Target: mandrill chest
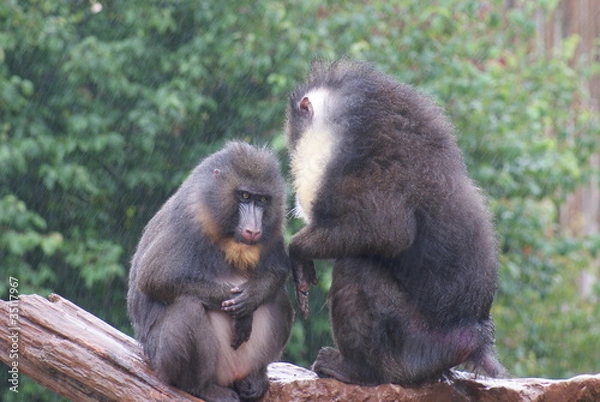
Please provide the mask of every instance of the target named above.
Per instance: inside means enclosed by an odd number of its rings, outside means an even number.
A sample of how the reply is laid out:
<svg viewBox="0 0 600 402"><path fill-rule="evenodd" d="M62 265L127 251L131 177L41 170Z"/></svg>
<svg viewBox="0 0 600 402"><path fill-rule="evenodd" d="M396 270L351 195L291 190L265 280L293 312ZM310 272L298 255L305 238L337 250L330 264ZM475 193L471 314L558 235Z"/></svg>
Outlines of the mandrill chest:
<svg viewBox="0 0 600 402"><path fill-rule="evenodd" d="M291 167L294 180L293 181L296 194L296 214L309 223L312 217L313 202L322 183L324 174L327 166L333 156L333 151L335 147L335 138L334 134L331 130L324 127L320 128L310 128L299 140L291 159Z"/></svg>

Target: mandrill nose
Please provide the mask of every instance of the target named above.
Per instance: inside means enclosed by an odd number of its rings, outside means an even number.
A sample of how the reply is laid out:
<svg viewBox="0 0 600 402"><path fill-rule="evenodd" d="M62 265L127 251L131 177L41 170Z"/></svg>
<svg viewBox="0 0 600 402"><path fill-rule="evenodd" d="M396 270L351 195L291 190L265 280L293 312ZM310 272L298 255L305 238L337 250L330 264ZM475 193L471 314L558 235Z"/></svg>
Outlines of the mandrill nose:
<svg viewBox="0 0 600 402"><path fill-rule="evenodd" d="M260 230L254 230L247 228L246 229L242 231L242 236L245 241L252 243L257 242L260 238L262 234Z"/></svg>

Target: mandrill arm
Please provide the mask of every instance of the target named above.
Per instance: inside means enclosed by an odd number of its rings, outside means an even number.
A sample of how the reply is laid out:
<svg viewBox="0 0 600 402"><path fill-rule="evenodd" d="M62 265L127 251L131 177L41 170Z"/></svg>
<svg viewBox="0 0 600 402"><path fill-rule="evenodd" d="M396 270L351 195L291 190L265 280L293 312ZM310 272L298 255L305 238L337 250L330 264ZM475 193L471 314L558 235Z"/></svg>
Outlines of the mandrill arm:
<svg viewBox="0 0 600 402"><path fill-rule="evenodd" d="M302 229L292 237L289 246L289 252L292 263L292 270L296 288L296 295L300 310L305 319L308 317L309 308L308 303L308 289L317 283L313 260L318 259L333 259L351 257L367 257L378 256L386 258L393 258L412 244L416 235L416 219L414 213L400 202L396 204L366 212L361 210L342 216L337 216L336 225L312 223Z"/></svg>

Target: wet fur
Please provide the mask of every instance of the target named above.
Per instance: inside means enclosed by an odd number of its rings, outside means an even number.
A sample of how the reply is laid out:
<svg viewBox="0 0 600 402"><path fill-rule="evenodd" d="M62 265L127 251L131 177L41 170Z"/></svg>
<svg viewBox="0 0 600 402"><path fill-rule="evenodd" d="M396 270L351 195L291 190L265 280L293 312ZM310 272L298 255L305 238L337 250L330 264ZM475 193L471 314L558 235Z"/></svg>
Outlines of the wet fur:
<svg viewBox="0 0 600 402"><path fill-rule="evenodd" d="M276 158L270 151L241 143L230 143L222 150L210 156L198 165L182 185L149 222L145 229L133 259L129 277L128 308L136 337L140 341L153 369L162 380L208 400L237 401L241 398L251 400L259 398L267 388L266 366L278 358L290 334L293 313L283 285L289 273L289 262L283 242L284 208L283 181ZM271 204L263 210L261 241L254 245L241 244L235 240L238 219L234 193L240 189L272 196ZM230 292L234 286L246 286L249 300L259 304L250 316L249 338L235 350L231 345L234 334L234 317L221 309L221 303L236 296Z"/></svg>
<svg viewBox="0 0 600 402"><path fill-rule="evenodd" d="M297 200L308 224L291 239L289 250L296 268L313 259L335 259L329 302L333 334L338 349L327 348L321 351L313 366L320 375L359 384L397 383L407 385L438 378L451 367L464 363L491 376L504 375L504 370L495 358L494 327L490 312L497 281L497 250L491 219L479 190L471 181L454 138L454 130L441 109L414 88L400 83L363 63L342 61L331 64L317 63L306 82L298 86L290 96L286 128ZM305 96L311 101L314 117L307 113ZM321 138L327 146L314 146Z"/></svg>

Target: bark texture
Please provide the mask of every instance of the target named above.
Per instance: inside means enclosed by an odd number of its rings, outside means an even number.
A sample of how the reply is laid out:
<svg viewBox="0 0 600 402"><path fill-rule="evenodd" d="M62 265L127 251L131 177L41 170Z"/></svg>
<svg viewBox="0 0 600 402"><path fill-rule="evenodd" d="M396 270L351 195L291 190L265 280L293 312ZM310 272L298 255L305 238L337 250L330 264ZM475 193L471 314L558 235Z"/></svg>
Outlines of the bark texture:
<svg viewBox="0 0 600 402"><path fill-rule="evenodd" d="M48 299L35 295L21 295L18 300L0 302L0 358L12 372L10 378L26 375L56 393L74 401L201 401L189 394L164 384L156 378L147 363L137 342L96 317L57 295L50 295ZM583 375L565 380L525 379L509 379L495 380L458 373L454 380L413 388L405 388L391 384L369 387L344 384L331 379L318 379L313 372L287 363L274 363L269 366L270 387L262 401L373 401L418 402L439 401L562 401L600 401L600 375Z"/></svg>

